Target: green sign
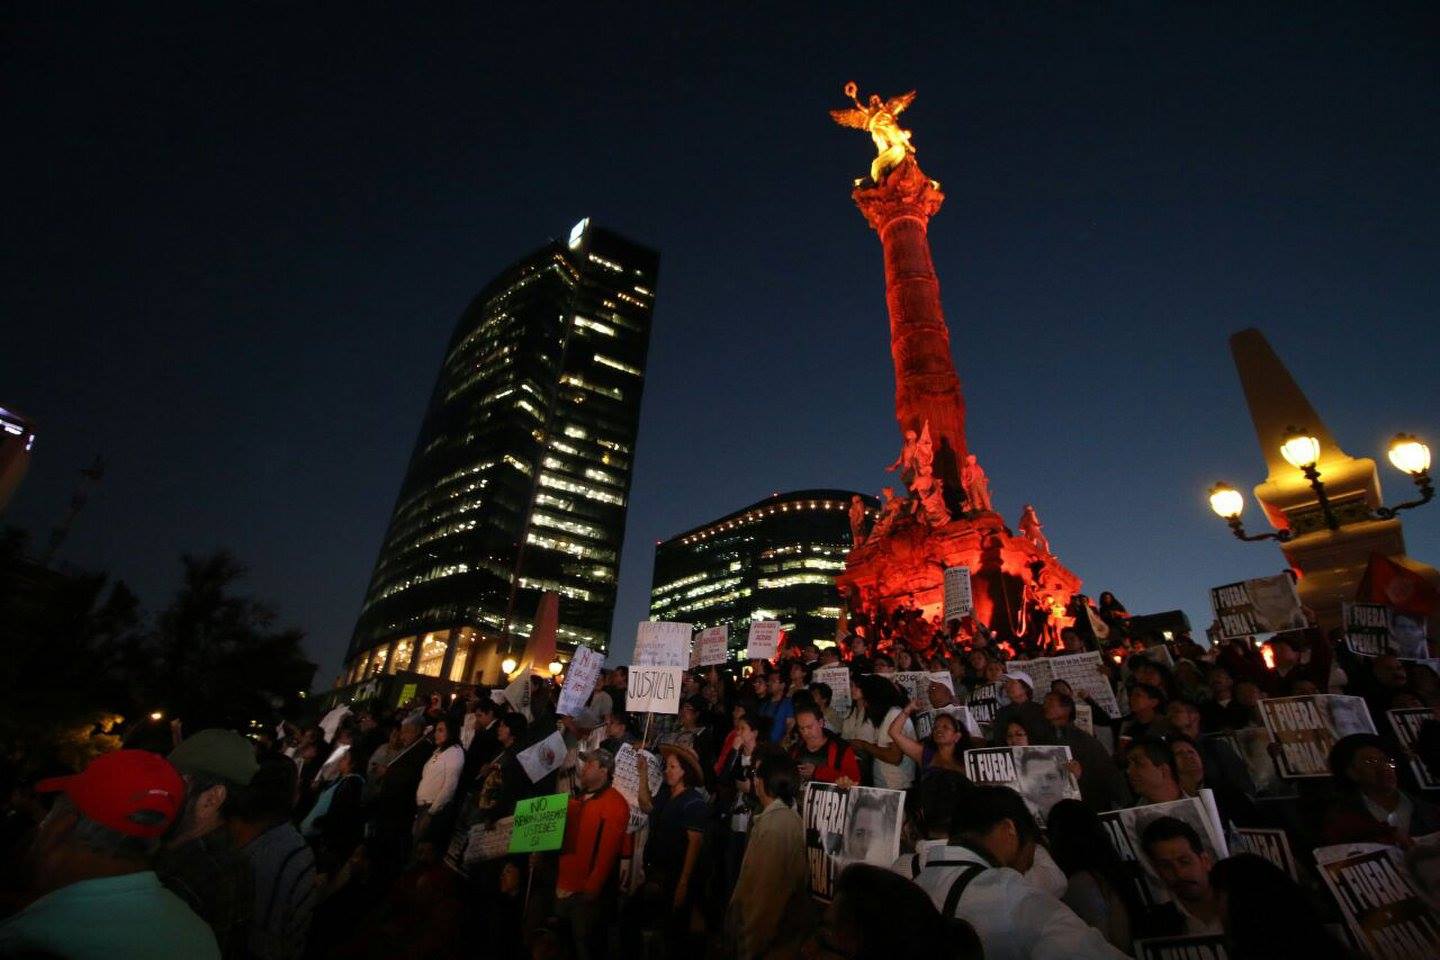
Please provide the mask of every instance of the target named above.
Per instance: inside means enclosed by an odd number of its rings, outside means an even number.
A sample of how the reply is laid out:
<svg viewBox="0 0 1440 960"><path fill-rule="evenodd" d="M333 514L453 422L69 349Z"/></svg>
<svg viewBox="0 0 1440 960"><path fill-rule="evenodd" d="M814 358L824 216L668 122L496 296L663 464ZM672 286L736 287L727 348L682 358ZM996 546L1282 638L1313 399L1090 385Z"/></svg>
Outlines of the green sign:
<svg viewBox="0 0 1440 960"><path fill-rule="evenodd" d="M521 800L516 805L514 815L514 826L508 850L512 853L559 850L562 846L565 829L569 795L562 793Z"/></svg>
<svg viewBox="0 0 1440 960"><path fill-rule="evenodd" d="M401 689L397 702L397 706L403 706L413 699L416 695L418 684L413 682L404 685Z"/></svg>

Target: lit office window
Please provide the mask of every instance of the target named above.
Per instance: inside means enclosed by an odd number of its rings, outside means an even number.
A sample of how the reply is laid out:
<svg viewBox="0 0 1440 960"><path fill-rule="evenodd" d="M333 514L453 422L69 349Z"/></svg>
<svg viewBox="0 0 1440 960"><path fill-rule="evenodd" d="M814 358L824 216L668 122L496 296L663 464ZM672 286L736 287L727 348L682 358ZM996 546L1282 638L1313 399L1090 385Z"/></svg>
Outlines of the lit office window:
<svg viewBox="0 0 1440 960"><path fill-rule="evenodd" d="M425 634L420 649L419 659L415 668L415 672L423 675L435 677L439 676L448 647L450 634L449 629Z"/></svg>
<svg viewBox="0 0 1440 960"><path fill-rule="evenodd" d="M468 674L468 665L475 638L473 628L467 627L457 630L455 651L449 677L452 682L461 683L466 681Z"/></svg>
<svg viewBox="0 0 1440 960"><path fill-rule="evenodd" d="M410 671L414 648L414 637L408 637L397 641L391 659L390 667L386 672L393 674L401 670Z"/></svg>

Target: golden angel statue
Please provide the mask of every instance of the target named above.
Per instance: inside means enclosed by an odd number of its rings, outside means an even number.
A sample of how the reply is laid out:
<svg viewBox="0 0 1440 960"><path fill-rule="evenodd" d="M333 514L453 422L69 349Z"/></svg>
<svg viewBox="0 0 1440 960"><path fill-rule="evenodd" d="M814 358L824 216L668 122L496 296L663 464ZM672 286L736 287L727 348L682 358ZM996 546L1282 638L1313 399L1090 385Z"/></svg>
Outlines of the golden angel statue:
<svg viewBox="0 0 1440 960"><path fill-rule="evenodd" d="M871 178L877 185L886 173L900 164L908 156L916 151L910 140L912 133L899 127L896 118L915 100L916 94L914 90L883 101L876 93L869 96L868 103L862 104L857 96L858 88L854 81L845 84L844 93L854 101L855 107L841 110L831 110L830 114L837 124L870 132L878 153L871 165Z"/></svg>

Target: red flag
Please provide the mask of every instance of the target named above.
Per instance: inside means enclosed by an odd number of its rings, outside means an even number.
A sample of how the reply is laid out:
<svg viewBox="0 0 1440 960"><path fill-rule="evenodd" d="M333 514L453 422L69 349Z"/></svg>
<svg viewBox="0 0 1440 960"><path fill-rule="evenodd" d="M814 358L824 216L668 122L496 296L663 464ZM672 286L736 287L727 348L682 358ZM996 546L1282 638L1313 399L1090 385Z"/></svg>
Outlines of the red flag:
<svg viewBox="0 0 1440 960"><path fill-rule="evenodd" d="M1440 591L1422 575L1404 565L1402 561L1374 552L1357 590L1356 599L1361 602L1384 603L1399 612L1422 617L1432 616L1440 607Z"/></svg>

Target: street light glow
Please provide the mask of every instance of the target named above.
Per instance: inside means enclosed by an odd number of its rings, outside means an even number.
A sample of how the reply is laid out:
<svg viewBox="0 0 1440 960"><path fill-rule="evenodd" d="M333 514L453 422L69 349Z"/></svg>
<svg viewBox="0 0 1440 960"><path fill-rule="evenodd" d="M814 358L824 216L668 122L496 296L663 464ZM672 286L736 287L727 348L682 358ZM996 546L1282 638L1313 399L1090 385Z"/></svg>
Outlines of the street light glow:
<svg viewBox="0 0 1440 960"><path fill-rule="evenodd" d="M1212 509L1218 516L1227 521L1240 516L1243 511L1244 503L1243 496L1238 490L1223 482L1217 482L1209 492L1209 501Z"/></svg>
<svg viewBox="0 0 1440 960"><path fill-rule="evenodd" d="M1307 434L1299 428L1291 428L1287 433L1287 438L1279 449L1283 457L1291 466L1302 470L1317 463L1320 455L1320 445L1318 439Z"/></svg>
<svg viewBox="0 0 1440 960"><path fill-rule="evenodd" d="M514 672L518 662L512 657L507 657L501 662L502 672L507 675Z"/></svg>
<svg viewBox="0 0 1440 960"><path fill-rule="evenodd" d="M1431 461L1431 455L1428 446L1412 435L1399 432L1391 442L1388 452L1388 456L1393 466L1403 472L1412 476L1417 476L1428 471Z"/></svg>

